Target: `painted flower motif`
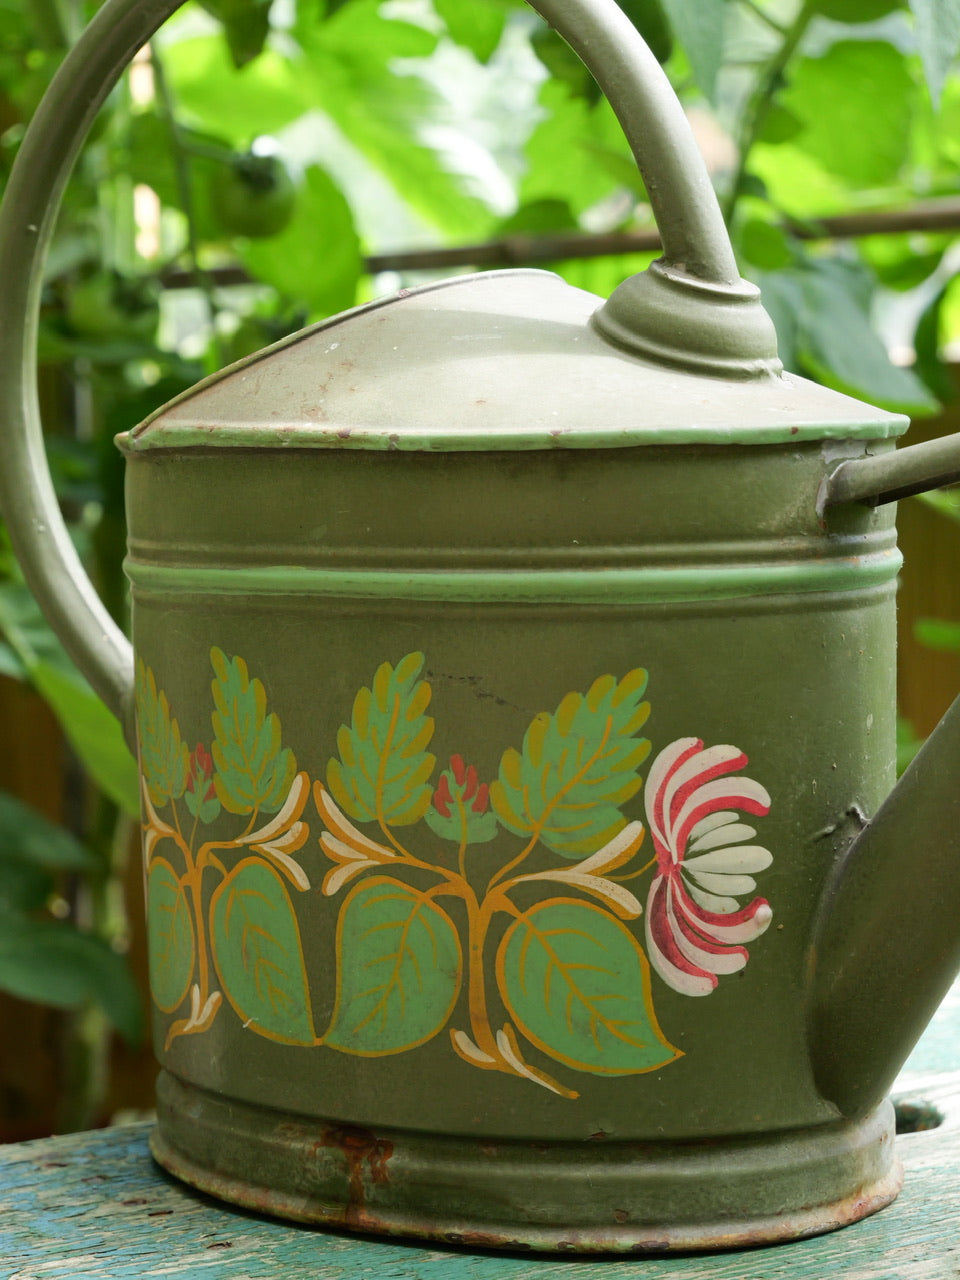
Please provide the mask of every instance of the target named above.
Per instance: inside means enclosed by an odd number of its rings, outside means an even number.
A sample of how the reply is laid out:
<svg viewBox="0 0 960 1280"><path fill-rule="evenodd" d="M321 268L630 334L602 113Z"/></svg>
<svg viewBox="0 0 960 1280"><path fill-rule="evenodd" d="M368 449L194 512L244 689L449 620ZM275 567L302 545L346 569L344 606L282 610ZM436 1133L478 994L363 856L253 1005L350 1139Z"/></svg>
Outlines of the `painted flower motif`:
<svg viewBox="0 0 960 1280"><path fill-rule="evenodd" d="M704 746L702 740L689 737L675 741L658 755L649 772L644 802L659 869L648 894L645 927L650 960L660 977L677 992L693 996L707 995L717 987L719 975L735 973L744 967L749 955L744 945L765 932L773 916L767 900L757 897L742 909L734 896L753 892L756 886L751 874L769 867L773 857L765 848L749 843L756 835L755 829L741 822L738 809L760 817L768 812L771 801L766 789L750 778L728 776L748 764L747 755L731 745Z"/></svg>
<svg viewBox="0 0 960 1280"><path fill-rule="evenodd" d="M188 786L206 799L212 798L216 795L213 780L214 763L211 755L205 748L202 743L198 743L195 749L190 755L188 770Z"/></svg>
<svg viewBox="0 0 960 1280"><path fill-rule="evenodd" d="M325 827L320 837L320 844L325 854L336 865L325 874L321 888L324 895L333 896L353 877L371 868L397 860L396 852L366 836L355 827L337 806L331 795L319 782L315 782L313 790L316 807Z"/></svg>
<svg viewBox="0 0 960 1280"><path fill-rule="evenodd" d="M204 823L208 823L216 819L220 812L220 802L217 796L213 777L214 773L214 760L205 747L199 742L189 757L187 781L184 799L190 813Z"/></svg>
<svg viewBox="0 0 960 1280"><path fill-rule="evenodd" d="M432 801L424 816L431 829L442 838L466 845L487 842L496 836L498 828L497 816L489 810L489 784L479 782L476 767L465 763L461 755L451 756L450 767L442 772L438 783L432 794Z"/></svg>
<svg viewBox="0 0 960 1280"><path fill-rule="evenodd" d="M301 772L295 775L286 798L278 813L265 825L240 837L235 843L251 847L275 863L298 889L305 890L310 887L308 878L303 868L291 855L299 850L308 838L309 826L300 818L309 796L310 785L307 772Z"/></svg>

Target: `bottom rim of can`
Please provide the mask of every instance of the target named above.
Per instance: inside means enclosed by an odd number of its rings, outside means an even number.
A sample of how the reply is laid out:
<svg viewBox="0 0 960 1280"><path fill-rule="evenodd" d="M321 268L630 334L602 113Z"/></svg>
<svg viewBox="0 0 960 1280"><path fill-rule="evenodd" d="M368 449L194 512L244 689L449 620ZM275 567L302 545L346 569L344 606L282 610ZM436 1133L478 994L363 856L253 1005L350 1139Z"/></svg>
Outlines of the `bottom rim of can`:
<svg viewBox="0 0 960 1280"><path fill-rule="evenodd" d="M893 1109L887 1101L863 1120L770 1134L679 1143L615 1142L607 1144L507 1142L366 1129L319 1118L290 1115L208 1093L163 1072L152 1153L161 1167L198 1190L250 1210L314 1226L382 1236L418 1238L471 1248L529 1252L643 1254L727 1250L800 1239L833 1231L877 1212L895 1199L902 1185L902 1168L893 1148Z"/></svg>

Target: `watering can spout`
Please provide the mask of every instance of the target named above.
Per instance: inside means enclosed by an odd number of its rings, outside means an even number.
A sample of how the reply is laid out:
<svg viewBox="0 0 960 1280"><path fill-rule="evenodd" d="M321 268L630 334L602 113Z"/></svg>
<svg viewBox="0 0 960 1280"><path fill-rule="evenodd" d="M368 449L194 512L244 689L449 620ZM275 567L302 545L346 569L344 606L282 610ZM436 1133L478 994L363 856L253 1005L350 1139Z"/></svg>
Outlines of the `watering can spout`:
<svg viewBox="0 0 960 1280"><path fill-rule="evenodd" d="M960 756L960 703L957 699L875 816L843 852L822 900L820 925L812 943L809 1023L812 1063L819 1090L847 1117L863 1116L882 1099L960 968L960 793L955 765Z"/></svg>

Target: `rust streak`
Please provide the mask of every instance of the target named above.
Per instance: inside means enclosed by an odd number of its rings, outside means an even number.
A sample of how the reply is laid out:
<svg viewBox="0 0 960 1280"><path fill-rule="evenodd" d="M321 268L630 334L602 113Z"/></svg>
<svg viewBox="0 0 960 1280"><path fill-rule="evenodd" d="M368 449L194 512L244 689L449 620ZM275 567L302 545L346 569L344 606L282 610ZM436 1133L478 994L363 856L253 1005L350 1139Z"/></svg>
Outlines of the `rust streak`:
<svg viewBox="0 0 960 1280"><path fill-rule="evenodd" d="M343 1154L347 1165L348 1181L348 1198L344 1214L344 1223L353 1226L363 1226L367 1221L365 1209L366 1201L366 1183L364 1169L365 1163L373 1184L386 1184L389 1180L388 1163L393 1154L393 1142L379 1139L371 1131L357 1126L342 1125L326 1129L317 1147L331 1147L339 1149Z"/></svg>

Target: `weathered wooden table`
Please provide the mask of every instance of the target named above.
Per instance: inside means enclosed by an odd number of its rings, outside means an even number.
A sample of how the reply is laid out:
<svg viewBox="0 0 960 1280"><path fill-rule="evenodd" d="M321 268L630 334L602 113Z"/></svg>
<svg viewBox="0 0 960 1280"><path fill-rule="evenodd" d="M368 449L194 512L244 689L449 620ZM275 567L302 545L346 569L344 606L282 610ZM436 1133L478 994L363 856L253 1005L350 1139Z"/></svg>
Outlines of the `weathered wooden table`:
<svg viewBox="0 0 960 1280"><path fill-rule="evenodd" d="M174 1182L154 1165L147 1150L148 1125L142 1124L0 1147L0 1280L145 1280L150 1277L177 1277L181 1280L559 1280L671 1280L823 1280L837 1274L849 1280L960 1280L960 983L941 1008L898 1081L897 1094L933 1103L944 1116L940 1126L898 1137L906 1174L905 1189L893 1206L869 1219L833 1234L791 1244L713 1256L679 1256L638 1260L475 1254L430 1246L366 1239L290 1225L227 1208Z"/></svg>

